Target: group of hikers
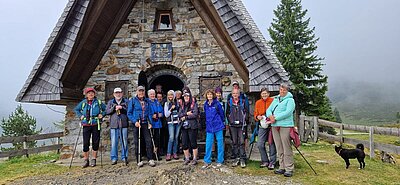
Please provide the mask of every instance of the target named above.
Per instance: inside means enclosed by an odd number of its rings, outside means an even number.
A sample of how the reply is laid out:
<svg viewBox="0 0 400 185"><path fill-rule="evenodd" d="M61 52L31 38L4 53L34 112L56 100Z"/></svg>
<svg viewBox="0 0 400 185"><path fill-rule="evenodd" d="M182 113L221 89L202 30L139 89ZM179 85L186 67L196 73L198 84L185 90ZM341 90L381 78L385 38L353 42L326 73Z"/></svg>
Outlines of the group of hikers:
<svg viewBox="0 0 400 185"><path fill-rule="evenodd" d="M233 159L232 166L246 167L245 141L247 140L247 127L249 123L249 99L241 90L238 82L234 80L232 91L224 100L222 96L222 91L220 87L206 90L204 94L205 99L203 112L198 109L199 104L188 87L175 91L169 90L163 98L162 89L159 85L154 89L148 90L146 95L145 87L139 85L136 89L136 96L129 100L124 97L123 90L118 87L114 89L113 94L114 98L108 101L107 106L95 97L97 91L93 88L84 89L85 98L75 108L75 113L80 120L83 131L83 154L84 162L83 167L96 166L97 151L99 150L101 122L106 115L110 116L109 120L111 143L111 150L110 154L112 165L118 164L118 145L121 140L121 161L128 165L128 128L131 122L133 126L134 148L137 164L140 168L145 164L141 159L144 150L148 160L147 164L152 167L156 166L155 160L161 160L160 155L165 154L165 161L178 160L180 146L183 151L184 165L198 165L198 146L197 142L198 132L201 127L199 123L200 114L202 114L205 120L206 137L204 163L203 169L210 168L215 149L217 149L216 166L220 168L224 163L225 134L228 130L232 144L231 159ZM287 177L292 176L294 168L290 137L290 131L294 126L293 113L296 106L287 84L280 84L279 95L272 98L267 88L261 88L261 98L256 102L254 110L254 118L258 132L258 139L257 143L261 156L260 166L273 170L277 174L282 174ZM162 129L167 130L167 146L163 146ZM89 153L90 137L92 141L92 159L89 164ZM265 145L268 141L269 154L267 154ZM277 157L279 161L279 168L275 169L277 164ZM166 151L160 152L164 147ZM142 142L146 147L141 146Z"/></svg>

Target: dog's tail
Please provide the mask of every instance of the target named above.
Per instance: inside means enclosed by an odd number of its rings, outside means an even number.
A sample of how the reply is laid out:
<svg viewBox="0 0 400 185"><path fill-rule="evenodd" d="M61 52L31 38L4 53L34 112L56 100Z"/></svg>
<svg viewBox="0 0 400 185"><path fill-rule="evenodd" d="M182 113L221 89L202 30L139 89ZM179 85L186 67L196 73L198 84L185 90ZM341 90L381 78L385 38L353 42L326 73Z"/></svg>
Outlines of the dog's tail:
<svg viewBox="0 0 400 185"><path fill-rule="evenodd" d="M364 151L364 145L362 144L358 144L357 143L356 148L361 150Z"/></svg>

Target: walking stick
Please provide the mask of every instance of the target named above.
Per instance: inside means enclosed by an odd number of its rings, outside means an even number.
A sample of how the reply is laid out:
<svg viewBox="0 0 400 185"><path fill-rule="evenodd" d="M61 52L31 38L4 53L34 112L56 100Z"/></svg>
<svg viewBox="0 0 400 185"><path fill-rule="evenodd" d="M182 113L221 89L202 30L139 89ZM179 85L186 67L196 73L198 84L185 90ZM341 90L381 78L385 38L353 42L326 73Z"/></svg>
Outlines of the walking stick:
<svg viewBox="0 0 400 185"><path fill-rule="evenodd" d="M256 127L254 131L253 132L252 136L250 140L250 145L251 145L248 159L252 158L251 157L252 152L255 140L255 136L256 138L258 134L259 125L258 127L258 121L256 124Z"/></svg>
<svg viewBox="0 0 400 185"><path fill-rule="evenodd" d="M77 139L76 140L75 147L74 145L73 155L72 155L70 163L69 168L71 168L73 160L76 150L77 144L79 139L80 133L81 135L82 126L80 126L80 127Z"/></svg>
<svg viewBox="0 0 400 185"><path fill-rule="evenodd" d="M315 174L316 175L317 175L316 171L314 169L311 165L306 159L300 151L294 144L293 141L291 142L292 144L296 149L302 157L313 171Z"/></svg>
<svg viewBox="0 0 400 185"><path fill-rule="evenodd" d="M102 158L103 160L102 156L103 158L103 153L102 149L103 145L102 141L103 141L101 136L102 132L101 128L101 124L99 123L100 124L99 129L100 127L99 131L100 131L99 135L100 139L100 146L101 144L100 149L100 156L101 162L100 160L101 168L103 167L102 160L103 162Z"/></svg>
<svg viewBox="0 0 400 185"><path fill-rule="evenodd" d="M158 156L155 145L152 132L151 128L150 127L149 130L152 142L153 146L154 154L155 152L156 159L158 162Z"/></svg>
<svg viewBox="0 0 400 185"><path fill-rule="evenodd" d="M139 125L138 130L139 128L138 135L138 160L137 158L138 164L141 162L141 145L140 147L141 141L141 132L140 119L139 121Z"/></svg>
<svg viewBox="0 0 400 185"><path fill-rule="evenodd" d="M120 110L117 110L117 114L119 119L120 137L121 138L122 148L124 155L125 162L125 166L127 166L127 159L126 150L125 146L123 133L122 128L123 130L122 123L122 119L120 117ZM122 151L121 154L122 156Z"/></svg>

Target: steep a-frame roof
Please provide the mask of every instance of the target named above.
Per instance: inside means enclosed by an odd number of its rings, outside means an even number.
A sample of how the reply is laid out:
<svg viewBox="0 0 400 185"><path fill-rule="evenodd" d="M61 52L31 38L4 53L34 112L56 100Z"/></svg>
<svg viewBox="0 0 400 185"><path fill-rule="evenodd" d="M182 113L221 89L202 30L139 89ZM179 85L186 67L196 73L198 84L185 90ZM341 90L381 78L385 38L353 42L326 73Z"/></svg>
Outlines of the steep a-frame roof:
<svg viewBox="0 0 400 185"><path fill-rule="evenodd" d="M70 0L37 61L26 82L15 100L22 102L31 102L57 104L63 104L69 101L75 101L81 98L83 88L98 64L135 4L138 0ZM270 48L241 1L242 0L191 0L193 5L241 77L245 81L249 91L254 92L258 91L263 87L267 87L272 91L277 91L281 82L289 82L288 75Z"/></svg>

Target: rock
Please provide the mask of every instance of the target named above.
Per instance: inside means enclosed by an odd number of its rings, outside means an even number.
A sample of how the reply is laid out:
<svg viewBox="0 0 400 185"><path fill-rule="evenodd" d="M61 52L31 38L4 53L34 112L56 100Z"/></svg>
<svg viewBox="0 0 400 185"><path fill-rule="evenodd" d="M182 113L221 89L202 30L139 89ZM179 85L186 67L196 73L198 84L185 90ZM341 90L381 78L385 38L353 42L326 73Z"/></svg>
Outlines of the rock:
<svg viewBox="0 0 400 185"><path fill-rule="evenodd" d="M108 67L106 74L108 75L112 75L119 74L121 70L122 69L116 66L114 66L109 68Z"/></svg>

